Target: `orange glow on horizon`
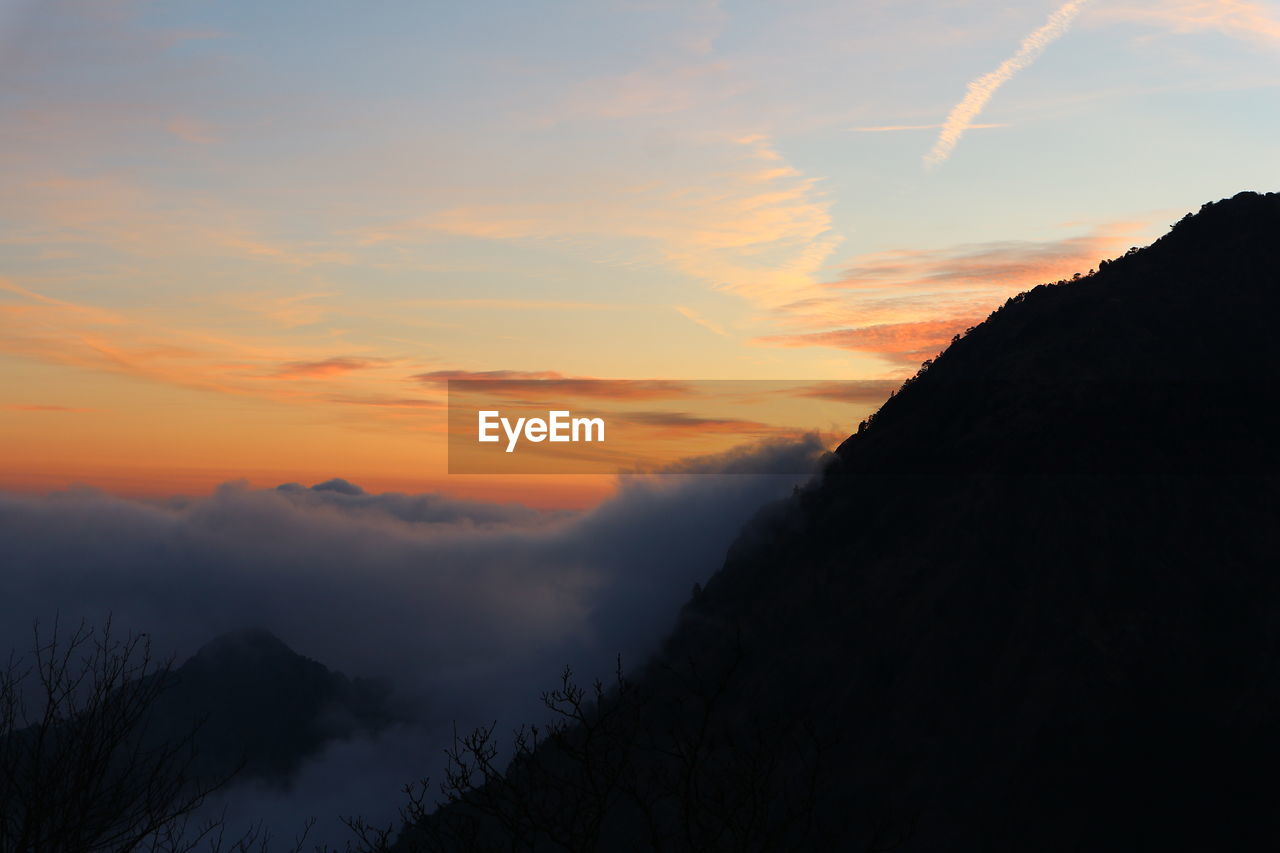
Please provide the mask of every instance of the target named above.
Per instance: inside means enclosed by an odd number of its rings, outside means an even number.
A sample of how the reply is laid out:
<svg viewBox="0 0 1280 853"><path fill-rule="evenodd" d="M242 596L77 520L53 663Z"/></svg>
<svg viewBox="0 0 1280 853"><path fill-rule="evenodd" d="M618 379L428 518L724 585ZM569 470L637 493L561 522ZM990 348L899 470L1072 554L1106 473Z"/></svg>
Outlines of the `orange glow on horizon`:
<svg viewBox="0 0 1280 853"><path fill-rule="evenodd" d="M408 477L401 475L343 476L342 472L310 472L291 470L253 470L233 478L221 469L172 467L140 470L124 467L80 466L73 470L61 470L47 465L17 466L6 462L0 481L0 491L30 494L44 494L87 487L123 497L143 499L164 499L178 496L201 497L230 482L244 482L252 489L268 489L291 482L310 486L339 476L371 493L396 492L408 494L435 493L455 498L496 503L514 502L540 509L586 509L615 493L615 478L603 475L525 475L517 477L474 475Z"/></svg>

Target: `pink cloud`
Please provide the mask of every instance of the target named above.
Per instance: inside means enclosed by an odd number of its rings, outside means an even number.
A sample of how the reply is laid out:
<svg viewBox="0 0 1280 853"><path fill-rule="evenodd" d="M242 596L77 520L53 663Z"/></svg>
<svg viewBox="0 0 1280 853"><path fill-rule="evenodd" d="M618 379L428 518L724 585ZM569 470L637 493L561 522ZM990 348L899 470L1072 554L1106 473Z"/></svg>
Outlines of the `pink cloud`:
<svg viewBox="0 0 1280 853"><path fill-rule="evenodd" d="M801 347L818 346L880 354L902 364L915 364L933 356L945 348L953 336L979 321L979 317L967 319L929 320L838 329L803 334L771 336L756 339L761 344L786 347Z"/></svg>
<svg viewBox="0 0 1280 853"><path fill-rule="evenodd" d="M343 357L335 357L316 361L302 361L285 363L276 373L272 374L272 378L283 379L316 379L337 376L356 371L378 367L385 363L385 359L378 359Z"/></svg>

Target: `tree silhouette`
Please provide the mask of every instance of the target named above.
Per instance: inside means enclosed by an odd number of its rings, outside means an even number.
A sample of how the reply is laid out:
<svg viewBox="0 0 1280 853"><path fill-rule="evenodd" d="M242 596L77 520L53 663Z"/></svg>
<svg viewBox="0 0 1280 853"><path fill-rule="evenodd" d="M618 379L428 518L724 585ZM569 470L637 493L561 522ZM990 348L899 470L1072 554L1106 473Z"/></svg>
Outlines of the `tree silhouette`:
<svg viewBox="0 0 1280 853"><path fill-rule="evenodd" d="M836 849L847 828L824 794L836 769L827 760L835 738L821 735L804 722L745 717L735 711L745 686L739 678L743 652L739 646L713 667L689 658L655 665L645 683L660 682L661 689L643 688L623 675L620 661L610 684L597 680L589 687L580 686L566 667L557 687L541 696L552 722L517 728L508 748L499 741L496 723L453 736L437 804L430 801L428 779L405 787L408 803L402 811L403 831L349 818L356 853L480 853L484 851L652 851L662 853L693 851L771 851ZM905 823L886 825L868 842L867 850L892 850L906 838Z"/></svg>
<svg viewBox="0 0 1280 853"><path fill-rule="evenodd" d="M29 658L12 654L0 675L0 853L127 853L144 850L153 853L183 853L197 849L241 853L266 849L270 838L261 826L229 840L220 819L196 817L209 795L227 783L231 776L203 780L192 775L198 724L178 738L160 741L147 735L156 701L169 682L172 660L156 660L146 634L113 637L110 619L100 631L82 622L72 633L62 634L56 621L47 637L36 624ZM304 839L298 838L292 849L300 850Z"/></svg>

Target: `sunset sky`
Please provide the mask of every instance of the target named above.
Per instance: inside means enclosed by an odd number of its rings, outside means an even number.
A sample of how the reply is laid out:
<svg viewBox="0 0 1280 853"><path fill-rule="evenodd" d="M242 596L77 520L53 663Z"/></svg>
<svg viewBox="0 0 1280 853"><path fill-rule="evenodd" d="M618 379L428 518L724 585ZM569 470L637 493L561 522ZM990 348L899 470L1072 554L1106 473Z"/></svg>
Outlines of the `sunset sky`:
<svg viewBox="0 0 1280 853"><path fill-rule="evenodd" d="M125 494L204 493L228 479L263 487L339 477L371 487L577 507L610 489L608 477L448 476L442 377L812 380L898 380L1015 292L1076 273L1157 237L1190 209L1242 190L1275 191L1280 162L1280 4L1224 0L1126 0L1064 3L627 0L488 2L257 0L0 0L0 489L43 492L82 483ZM875 403L850 407L849 431Z"/></svg>

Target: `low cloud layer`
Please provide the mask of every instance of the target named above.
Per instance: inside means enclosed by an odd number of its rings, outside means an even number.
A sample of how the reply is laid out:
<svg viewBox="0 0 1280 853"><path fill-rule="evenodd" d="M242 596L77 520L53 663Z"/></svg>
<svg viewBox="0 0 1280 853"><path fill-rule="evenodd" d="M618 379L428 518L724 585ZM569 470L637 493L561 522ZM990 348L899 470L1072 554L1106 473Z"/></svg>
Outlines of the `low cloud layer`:
<svg viewBox="0 0 1280 853"><path fill-rule="evenodd" d="M146 503L82 489L43 497L0 495L0 542L4 543L7 594L0 603L0 645L29 647L32 620L114 619L117 629L149 632L159 652L185 657L219 632L250 626L268 627L297 651L350 674L388 678L418 726L376 741L335 745L320 761L303 770L292 793L256 792L233 802L234 816L266 808L274 822L304 815L393 809L403 782L438 770L440 750L455 719L461 727L498 719L515 724L537 713L536 697L568 662L586 677L608 674L616 654L638 664L669 628L693 584L713 574L742 524L764 504L785 494L803 477L783 475L704 476L707 471L734 470L750 455L750 470L802 471L798 459L816 459L823 449L813 438L797 443L771 443L682 469L701 474L621 477L616 494L587 512L543 512L519 505L457 500L439 495L370 494L343 480L257 491L231 483L206 497Z"/></svg>

